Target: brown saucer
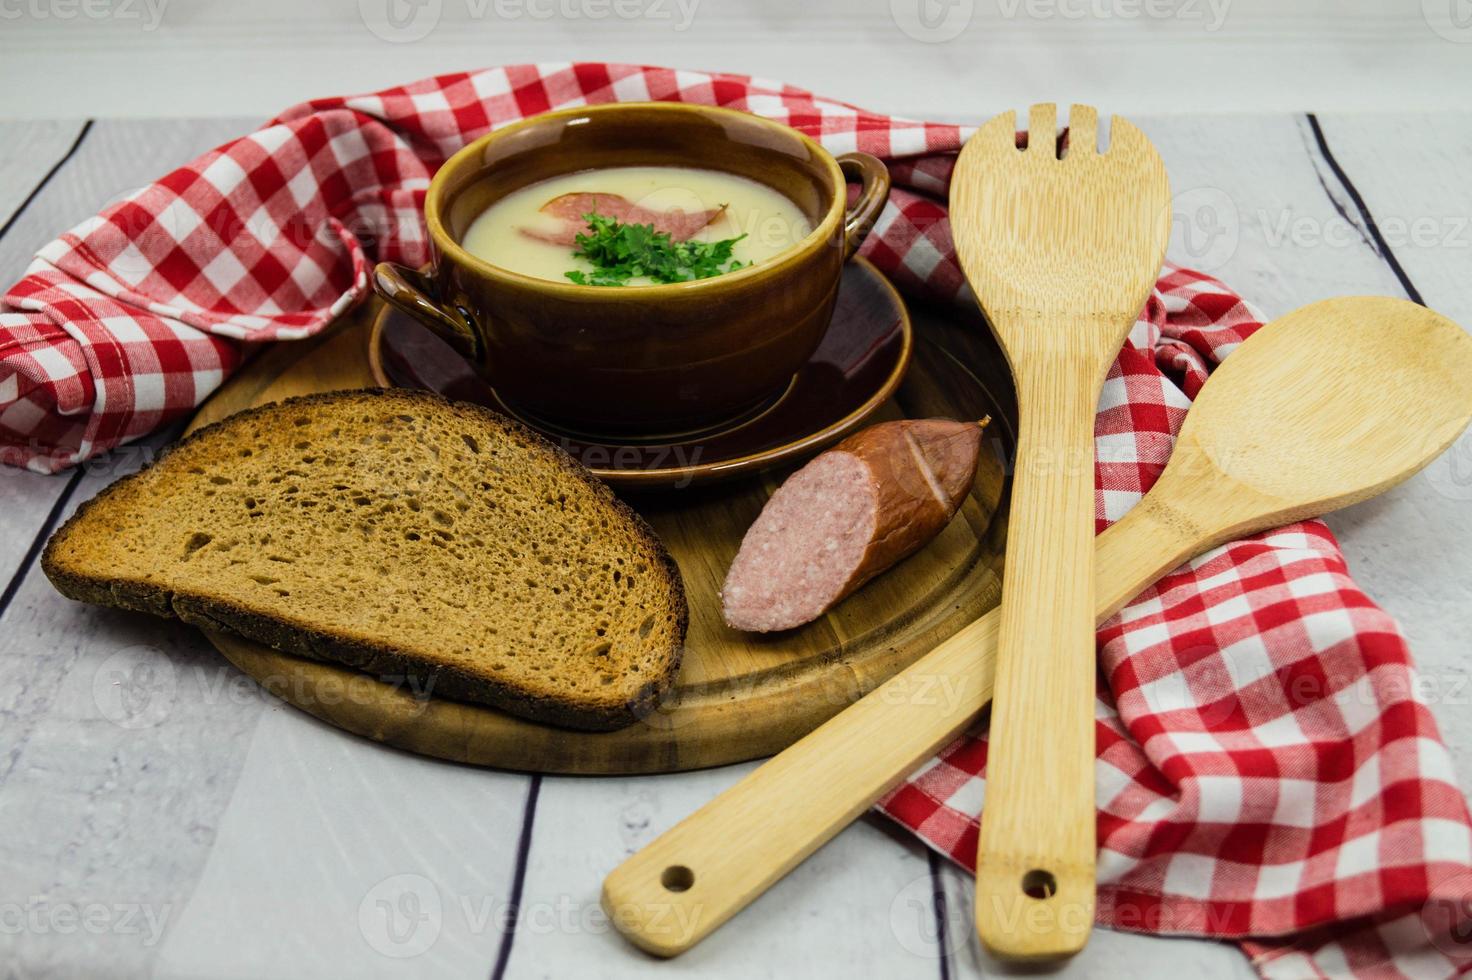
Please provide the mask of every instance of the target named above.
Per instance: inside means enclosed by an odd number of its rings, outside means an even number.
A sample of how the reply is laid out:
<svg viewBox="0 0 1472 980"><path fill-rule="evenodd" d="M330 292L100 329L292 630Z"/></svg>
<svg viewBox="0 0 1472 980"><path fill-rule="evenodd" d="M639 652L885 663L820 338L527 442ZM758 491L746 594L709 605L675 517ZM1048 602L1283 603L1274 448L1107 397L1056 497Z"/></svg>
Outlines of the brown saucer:
<svg viewBox="0 0 1472 980"><path fill-rule="evenodd" d="M805 457L831 445L858 427L896 391L909 365L914 340L909 315L895 288L867 261L856 257L845 268L831 325L815 353L780 394L731 421L703 430L635 440L568 432L531 417L504 401L455 351L412 318L385 304L373 322L368 352L370 370L379 384L430 389L453 399L481 404L514 416L548 435L598 476L613 485L630 488L680 487L723 480Z"/></svg>

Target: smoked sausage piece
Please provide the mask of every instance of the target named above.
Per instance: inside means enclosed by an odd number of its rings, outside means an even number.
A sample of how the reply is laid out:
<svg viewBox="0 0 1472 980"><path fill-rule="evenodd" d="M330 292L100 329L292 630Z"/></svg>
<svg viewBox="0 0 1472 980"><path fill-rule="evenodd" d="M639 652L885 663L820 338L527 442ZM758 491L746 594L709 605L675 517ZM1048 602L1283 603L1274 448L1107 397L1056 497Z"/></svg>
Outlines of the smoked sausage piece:
<svg viewBox="0 0 1472 980"><path fill-rule="evenodd" d="M935 419L886 422L864 429L812 460L778 487L744 537L721 591L726 624L743 631L764 632L791 629L813 620L875 576L928 543L948 524L971 490L977 468L984 420L980 423Z"/></svg>
<svg viewBox="0 0 1472 980"><path fill-rule="evenodd" d="M657 233L668 233L675 242L685 242L702 230L725 211L726 207L690 212L679 209L656 211L637 205L621 195L576 192L561 195L549 201L538 210L544 213L563 220L563 225L555 230L520 228L521 233L527 237L557 245L575 245L577 236L587 232L586 214L594 213L613 218L624 224L652 225Z"/></svg>

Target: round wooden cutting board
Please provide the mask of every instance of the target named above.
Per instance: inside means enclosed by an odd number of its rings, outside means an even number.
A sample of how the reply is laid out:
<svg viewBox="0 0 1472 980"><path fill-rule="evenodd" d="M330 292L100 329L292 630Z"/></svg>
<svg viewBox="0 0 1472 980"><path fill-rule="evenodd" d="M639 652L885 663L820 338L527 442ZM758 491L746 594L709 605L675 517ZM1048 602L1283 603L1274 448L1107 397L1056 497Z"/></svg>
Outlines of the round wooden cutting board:
<svg viewBox="0 0 1472 980"><path fill-rule="evenodd" d="M652 524L679 561L692 614L683 666L672 692L650 717L611 734L575 732L529 722L483 707L434 698L425 700L353 670L301 659L234 636L206 631L210 640L232 663L278 697L337 727L417 753L472 764L541 772L597 774L666 772L720 765L773 754L796 740L998 603L1003 552L1005 463L1010 457L1015 409L1007 366L982 318L949 311L917 313L912 367L898 393L873 419L912 417L992 418L975 490L959 515L933 543L855 594L818 622L787 634L753 637L724 626L717 591L746 529L790 468L724 484L625 496ZM365 304L315 339L271 346L202 406L191 429L246 408L300 394L372 385L366 344L377 301ZM947 693L918 683L908 697L942 699Z"/></svg>

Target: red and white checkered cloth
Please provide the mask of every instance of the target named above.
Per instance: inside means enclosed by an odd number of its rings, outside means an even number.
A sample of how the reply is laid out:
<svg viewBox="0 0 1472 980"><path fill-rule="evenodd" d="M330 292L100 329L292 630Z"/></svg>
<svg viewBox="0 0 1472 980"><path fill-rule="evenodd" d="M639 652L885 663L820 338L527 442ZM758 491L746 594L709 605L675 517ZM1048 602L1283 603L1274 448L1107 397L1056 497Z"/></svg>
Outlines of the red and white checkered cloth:
<svg viewBox="0 0 1472 980"><path fill-rule="evenodd" d="M1101 873L1099 921L1118 929L1240 939L1264 976L1448 976L1472 968L1466 905L1472 893L1472 824L1394 622L1355 588L1328 528L1308 522L1221 548L1180 569L1127 607L1098 633L1105 680L1098 707ZM756 78L622 65L518 65L436 78L375 94L310 102L179 169L53 241L0 301L0 446L9 462L51 472L135 438L192 409L239 363L249 343L310 336L365 294L373 261L425 262L427 253L420 212L429 177L453 150L493 127L548 109L587 103L656 99L728 105L779 119L812 135L834 152L863 149L889 160L896 190L863 250L903 289L932 298L957 299L964 291L942 204L954 155L965 134L959 127L889 118ZM1190 271L1170 269L1108 378L1098 420L1100 527L1118 519L1158 477L1189 403L1213 365L1260 324L1260 316L1217 281ZM886 799L880 808L965 867L972 867L984 783L985 737L964 736Z"/></svg>

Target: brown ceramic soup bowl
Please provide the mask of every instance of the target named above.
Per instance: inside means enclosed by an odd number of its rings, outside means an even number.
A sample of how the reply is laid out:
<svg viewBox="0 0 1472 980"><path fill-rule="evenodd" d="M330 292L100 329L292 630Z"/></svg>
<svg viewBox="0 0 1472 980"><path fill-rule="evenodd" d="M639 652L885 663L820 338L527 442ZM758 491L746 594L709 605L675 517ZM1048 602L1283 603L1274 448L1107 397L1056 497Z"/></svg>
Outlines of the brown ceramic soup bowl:
<svg viewBox="0 0 1472 980"><path fill-rule="evenodd" d="M559 110L510 125L476 140L450 158L432 180L424 206L434 264L426 271L383 262L375 270L375 286L384 299L416 317L459 350L511 406L551 425L579 432L650 434L689 430L736 417L780 393L816 348L830 321L843 263L853 253L887 199L890 180L882 162L865 153L834 156L798 131L741 111L670 103L627 103ZM473 220L505 194L550 177L598 168L655 165L727 171L773 187L793 201L814 227L809 235L769 260L712 278L672 284L605 287L550 281L505 270L467 252L460 243ZM846 174L861 182L856 202L848 206Z"/></svg>

